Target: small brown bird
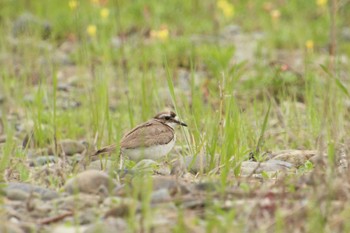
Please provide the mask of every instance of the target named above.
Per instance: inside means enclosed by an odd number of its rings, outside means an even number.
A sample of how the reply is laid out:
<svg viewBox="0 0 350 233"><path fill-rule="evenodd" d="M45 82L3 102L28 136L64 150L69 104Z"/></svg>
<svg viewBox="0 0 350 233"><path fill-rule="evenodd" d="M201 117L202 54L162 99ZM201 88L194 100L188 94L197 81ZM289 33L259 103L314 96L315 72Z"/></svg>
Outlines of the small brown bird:
<svg viewBox="0 0 350 233"><path fill-rule="evenodd" d="M124 135L121 141L120 146L121 155L125 156L132 160L137 161L143 159L148 159L157 160L167 155L174 146L176 141L175 126L179 125L188 127L185 123L179 121L175 113L171 111L168 111L159 113L151 119L146 122L139 125L134 128L128 132ZM113 151L117 146L113 145L101 149L97 151L95 155L103 153L107 153Z"/></svg>

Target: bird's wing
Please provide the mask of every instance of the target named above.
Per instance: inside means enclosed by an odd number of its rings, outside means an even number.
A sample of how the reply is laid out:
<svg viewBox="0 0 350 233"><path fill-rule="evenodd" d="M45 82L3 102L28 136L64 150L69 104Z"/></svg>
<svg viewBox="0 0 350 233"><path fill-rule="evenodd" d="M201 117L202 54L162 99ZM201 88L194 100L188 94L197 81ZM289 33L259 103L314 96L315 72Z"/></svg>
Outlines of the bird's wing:
<svg viewBox="0 0 350 233"><path fill-rule="evenodd" d="M147 146L163 144L167 144L172 140L174 136L172 128L167 125L157 121L150 121L136 127L129 132L125 134L121 141L121 148L130 149Z"/></svg>

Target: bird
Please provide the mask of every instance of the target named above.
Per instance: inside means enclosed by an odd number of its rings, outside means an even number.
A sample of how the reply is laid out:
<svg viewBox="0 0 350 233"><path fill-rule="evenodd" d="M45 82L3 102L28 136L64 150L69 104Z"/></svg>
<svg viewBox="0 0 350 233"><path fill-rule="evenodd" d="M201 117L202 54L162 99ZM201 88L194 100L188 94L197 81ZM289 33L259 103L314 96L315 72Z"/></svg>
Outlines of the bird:
<svg viewBox="0 0 350 233"><path fill-rule="evenodd" d="M182 126L187 127L187 124L179 120L175 112L171 111L165 111L159 113L149 120L137 126L126 133L122 138L120 142L120 153L122 157L126 157L134 161L139 161L143 159L158 160L166 156L171 151L175 144L176 138L175 126ZM116 145L112 145L101 149L96 152L95 155L112 152L116 149Z"/></svg>

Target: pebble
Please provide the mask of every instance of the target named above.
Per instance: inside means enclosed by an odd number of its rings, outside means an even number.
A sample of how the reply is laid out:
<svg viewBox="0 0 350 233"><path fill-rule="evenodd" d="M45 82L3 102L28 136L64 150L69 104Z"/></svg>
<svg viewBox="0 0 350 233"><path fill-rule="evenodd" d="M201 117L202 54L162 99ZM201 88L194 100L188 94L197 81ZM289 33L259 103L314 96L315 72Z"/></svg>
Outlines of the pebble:
<svg viewBox="0 0 350 233"><path fill-rule="evenodd" d="M24 231L20 228L14 224L13 224L6 222L1 222L0 227L0 233L24 233Z"/></svg>
<svg viewBox="0 0 350 233"><path fill-rule="evenodd" d="M24 199L26 195L24 193L30 194L31 193L37 194L43 200L51 200L56 198L60 196L59 195L56 191L48 189L38 186L30 184L25 183L21 183L11 182L12 183L8 183L6 188L4 189L7 197L10 199L14 198L15 199Z"/></svg>
<svg viewBox="0 0 350 233"><path fill-rule="evenodd" d="M122 232L126 232L128 226L127 225L126 221L120 218L110 218L103 221L98 222L87 227L87 229L83 232L86 233L95 233L99 232L108 233Z"/></svg>
<svg viewBox="0 0 350 233"><path fill-rule="evenodd" d="M171 200L171 196L168 189L161 189L154 191L151 196L151 203L155 204L158 203L166 202Z"/></svg>
<svg viewBox="0 0 350 233"><path fill-rule="evenodd" d="M200 172L208 172L210 164L208 163L210 163L207 158L209 158L209 155L207 155L200 153L202 154L188 156L184 157L179 157L172 165L172 169L171 173L174 174L184 173L186 170L194 174L196 174ZM215 156L214 161L216 165L218 160L217 157L219 156Z"/></svg>
<svg viewBox="0 0 350 233"><path fill-rule="evenodd" d="M250 161L246 161L242 162L241 167L241 175L244 176L250 175L254 170L254 174L258 174L264 172L274 172L285 171L293 167L293 164L287 162L275 160L269 160L271 161L264 162L258 163L260 162Z"/></svg>
<svg viewBox="0 0 350 233"><path fill-rule="evenodd" d="M100 160L101 159L93 161L87 166L87 170L97 170L110 171L113 166L114 161L107 159L108 160L104 159Z"/></svg>
<svg viewBox="0 0 350 233"><path fill-rule="evenodd" d="M13 200L24 201L28 199L30 195L29 193L24 191L20 189L10 189L6 191L6 197L11 200Z"/></svg>
<svg viewBox="0 0 350 233"><path fill-rule="evenodd" d="M107 195L109 190L112 190L116 185L116 184L105 172L94 170L88 170L78 174L77 176L72 178L67 181L64 187L64 190L71 194L78 192L81 192L91 194L100 194Z"/></svg>
<svg viewBox="0 0 350 233"><path fill-rule="evenodd" d="M317 154L317 151L315 150L281 150L283 151L279 151L272 153L272 158L275 160L279 160L291 163L292 164L297 167L301 166L302 165L307 161Z"/></svg>
<svg viewBox="0 0 350 233"><path fill-rule="evenodd" d="M65 140L61 140L58 144L59 150L63 153L68 156L73 156L71 155L82 153L85 149L84 145L78 141L73 140L69 139L63 139Z"/></svg>
<svg viewBox="0 0 350 233"><path fill-rule="evenodd" d="M80 210L88 208L95 207L100 203L101 199L100 197L96 195L92 195L83 193L79 193L79 195L75 195L65 196L59 198L52 201L52 206L58 206L62 209L71 210Z"/></svg>
<svg viewBox="0 0 350 233"><path fill-rule="evenodd" d="M51 233L84 233L87 228L87 226L71 226L63 224L61 225L59 225L52 228Z"/></svg>
<svg viewBox="0 0 350 233"><path fill-rule="evenodd" d="M171 193L179 191L184 194L189 192L189 189L180 180L173 176L153 176L153 191L161 190L162 189L166 189Z"/></svg>
<svg viewBox="0 0 350 233"><path fill-rule="evenodd" d="M58 162L58 157L56 156L50 155L52 156L40 156L30 161L29 164L31 166L41 166L46 165L51 163L55 163Z"/></svg>

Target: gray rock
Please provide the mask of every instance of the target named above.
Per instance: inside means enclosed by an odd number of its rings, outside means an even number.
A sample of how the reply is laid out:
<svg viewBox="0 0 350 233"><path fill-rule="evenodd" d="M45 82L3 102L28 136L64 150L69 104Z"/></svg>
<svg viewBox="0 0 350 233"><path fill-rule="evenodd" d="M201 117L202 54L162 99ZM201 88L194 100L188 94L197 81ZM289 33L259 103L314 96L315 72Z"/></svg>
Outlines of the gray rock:
<svg viewBox="0 0 350 233"><path fill-rule="evenodd" d="M0 228L0 233L24 233L24 231L20 228L14 224L1 220L0 221L1 221Z"/></svg>
<svg viewBox="0 0 350 233"><path fill-rule="evenodd" d="M67 181L64 187L65 191L66 191L71 194L75 193L80 192L91 194L98 194L107 195L109 191L113 189L116 185L115 181L112 180L105 172L94 170L88 170L78 174L77 176L72 178Z"/></svg>
<svg viewBox="0 0 350 233"><path fill-rule="evenodd" d="M107 159L108 160L104 159L100 160L96 160L92 162L87 166L87 170L98 170L111 171L109 170L114 167L113 166L114 161Z"/></svg>
<svg viewBox="0 0 350 233"><path fill-rule="evenodd" d="M220 186L217 182L213 182L205 181L206 182L202 182L194 184L193 184L191 188L194 190L199 191L211 192L216 191L218 190Z"/></svg>
<svg viewBox="0 0 350 233"><path fill-rule="evenodd" d="M165 189L172 190L177 188L179 184L176 178L172 176L154 176L153 179L153 190L156 191L161 189Z"/></svg>
<svg viewBox="0 0 350 233"><path fill-rule="evenodd" d="M84 232L87 228L87 226L69 226L65 224L60 224L62 225L58 225L51 228L50 232L53 233L77 233Z"/></svg>
<svg viewBox="0 0 350 233"><path fill-rule="evenodd" d="M153 176L153 191L161 190L162 189L166 189L171 193L178 192L178 191L182 193L188 193L189 191L187 187L180 179L173 176Z"/></svg>
<svg viewBox="0 0 350 233"><path fill-rule="evenodd" d="M168 189L161 189L154 191L151 196L151 203L155 204L158 203L166 202L171 200L171 196Z"/></svg>
<svg viewBox="0 0 350 233"><path fill-rule="evenodd" d="M30 195L29 193L24 191L20 189L10 189L6 191L6 197L11 200L13 200L24 201L28 199Z"/></svg>
<svg viewBox="0 0 350 233"><path fill-rule="evenodd" d="M199 172L207 172L209 171L210 161L210 155L205 155L207 154L200 153L200 154L192 156L181 157L172 164L172 169L171 173L173 174L177 174L182 171L183 173L187 170L192 173L195 174ZM214 166L217 166L218 160L218 156L216 155L214 159Z"/></svg>
<svg viewBox="0 0 350 233"><path fill-rule="evenodd" d="M295 167L293 164L285 161L274 159L266 161L267 164L275 164L279 166L284 167L289 169Z"/></svg>
<svg viewBox="0 0 350 233"><path fill-rule="evenodd" d="M293 165L293 164L287 162L275 160L269 160L271 161L264 162L258 163L260 162L250 161L246 161L242 162L241 167L241 175L244 176L252 174L258 174L264 172L273 172L286 171L294 166Z"/></svg>
<svg viewBox="0 0 350 233"><path fill-rule="evenodd" d="M297 167L301 166L302 165L308 160L310 159L317 154L317 151L315 150L283 150L279 151L272 153L272 158L275 160L279 160L288 162L292 164Z"/></svg>
<svg viewBox="0 0 350 233"><path fill-rule="evenodd" d="M30 161L29 164L31 166L40 166L52 163L54 163L58 162L58 157L56 156L50 155L52 156L40 156Z"/></svg>
<svg viewBox="0 0 350 233"><path fill-rule="evenodd" d="M48 189L38 186L26 183L20 183L10 182L12 183L8 183L6 188L4 188L6 195L14 195L12 198L20 198L24 198L24 194L23 193L27 193L28 195L31 193L38 194L41 199L46 200L50 200L59 197L59 195L56 191ZM9 196L7 198L11 199L11 197ZM21 190L22 192L21 194L20 192Z"/></svg>
<svg viewBox="0 0 350 233"><path fill-rule="evenodd" d="M126 232L127 228L127 224L126 221L120 218L110 218L103 221L91 225L83 232L86 233L99 233L101 232L106 233L125 232Z"/></svg>
<svg viewBox="0 0 350 233"><path fill-rule="evenodd" d="M60 151L61 149L62 153L64 153L69 156L76 154L82 153L85 149L84 145L81 143L77 141L69 139L63 139L65 140L61 140L58 144L59 148Z"/></svg>
<svg viewBox="0 0 350 233"><path fill-rule="evenodd" d="M72 209L79 210L83 210L88 208L97 207L99 204L101 200L100 196L82 193L77 194L79 195L73 195L61 197L50 202L54 206L58 206L62 209L67 209L71 210Z"/></svg>

